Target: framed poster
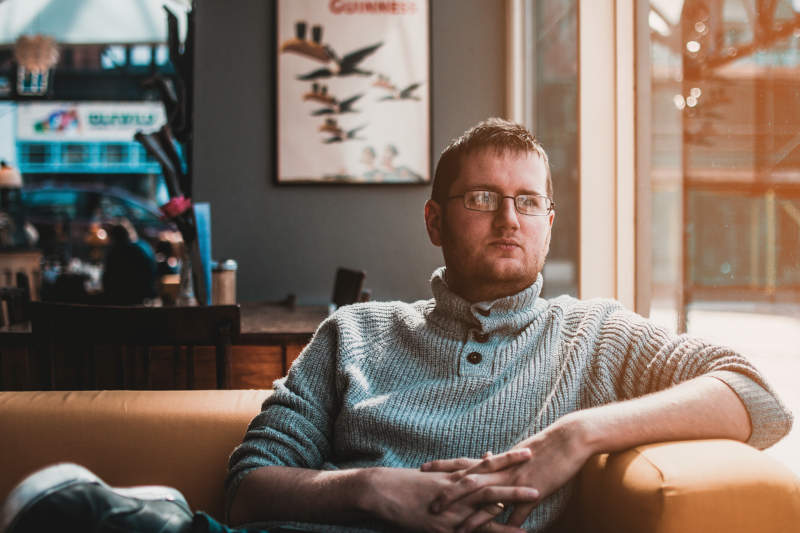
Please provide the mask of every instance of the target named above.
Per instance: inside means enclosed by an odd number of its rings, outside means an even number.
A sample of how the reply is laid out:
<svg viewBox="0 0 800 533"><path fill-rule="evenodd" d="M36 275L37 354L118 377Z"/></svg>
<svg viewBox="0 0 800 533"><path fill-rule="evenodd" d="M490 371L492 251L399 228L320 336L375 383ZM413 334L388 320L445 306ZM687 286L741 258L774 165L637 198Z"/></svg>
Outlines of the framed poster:
<svg viewBox="0 0 800 533"><path fill-rule="evenodd" d="M277 136L277 183L430 183L430 106L429 11L428 0L277 0Z"/></svg>

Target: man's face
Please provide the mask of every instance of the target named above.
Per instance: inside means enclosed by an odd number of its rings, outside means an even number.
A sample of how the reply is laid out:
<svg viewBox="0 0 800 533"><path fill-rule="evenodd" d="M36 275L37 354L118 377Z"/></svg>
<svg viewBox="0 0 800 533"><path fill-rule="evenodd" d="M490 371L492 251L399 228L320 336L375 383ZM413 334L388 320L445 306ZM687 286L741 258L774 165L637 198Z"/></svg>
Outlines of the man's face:
<svg viewBox="0 0 800 533"><path fill-rule="evenodd" d="M523 215L517 212L512 198L504 198L496 212L480 212L466 209L461 198L447 200L446 206L441 206L432 200L427 203L425 209L426 224L432 243L442 247L446 268L447 282L451 289L469 301L486 301L513 294L534 283L543 266L548 251L554 211L542 216ZM491 147L468 155L462 158L460 176L452 183L448 196L460 195L471 190L495 190L505 196L516 196L522 194L546 194L546 168L542 159L536 153L497 152Z"/></svg>

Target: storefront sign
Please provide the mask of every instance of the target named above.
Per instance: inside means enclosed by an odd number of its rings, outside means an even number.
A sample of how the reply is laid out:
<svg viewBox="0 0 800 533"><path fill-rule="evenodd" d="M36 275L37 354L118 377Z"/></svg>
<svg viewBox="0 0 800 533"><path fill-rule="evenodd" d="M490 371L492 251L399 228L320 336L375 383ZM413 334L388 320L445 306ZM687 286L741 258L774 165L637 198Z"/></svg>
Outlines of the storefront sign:
<svg viewBox="0 0 800 533"><path fill-rule="evenodd" d="M112 102L90 103L49 102L47 103L19 103L17 110L17 140L21 141L100 140L107 141L111 140L132 141L136 131L151 131L159 128L167 121L163 107L160 103L142 102Z"/></svg>

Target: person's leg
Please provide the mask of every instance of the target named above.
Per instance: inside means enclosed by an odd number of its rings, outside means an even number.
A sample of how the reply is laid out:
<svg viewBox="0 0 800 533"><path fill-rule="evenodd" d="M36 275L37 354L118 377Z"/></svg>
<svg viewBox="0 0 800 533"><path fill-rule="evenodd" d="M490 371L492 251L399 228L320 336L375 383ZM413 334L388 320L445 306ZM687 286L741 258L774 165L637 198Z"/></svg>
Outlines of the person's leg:
<svg viewBox="0 0 800 533"><path fill-rule="evenodd" d="M147 533L191 533L193 524L193 514L180 491L166 487L137 487L126 489L112 488L87 469L71 463L63 463L46 468L29 476L16 486L8 496L0 513L0 532L5 533L21 533L49 531L92 531L100 533L106 531L125 531Z"/></svg>
<svg viewBox="0 0 800 533"><path fill-rule="evenodd" d="M290 529L231 529L203 512L193 513L182 494L174 488L159 486L146 486L127 488L112 488L86 468L70 463L62 463L39 470L23 480L11 491L0 512L0 533L38 533L46 531L82 531L118 533L122 531L130 533L289 533Z"/></svg>
<svg viewBox="0 0 800 533"><path fill-rule="evenodd" d="M195 513L193 527L190 533L301 533L316 533L312 530L304 529L298 529L283 527L264 529L253 529L249 528L241 529L236 529L225 526L203 512Z"/></svg>

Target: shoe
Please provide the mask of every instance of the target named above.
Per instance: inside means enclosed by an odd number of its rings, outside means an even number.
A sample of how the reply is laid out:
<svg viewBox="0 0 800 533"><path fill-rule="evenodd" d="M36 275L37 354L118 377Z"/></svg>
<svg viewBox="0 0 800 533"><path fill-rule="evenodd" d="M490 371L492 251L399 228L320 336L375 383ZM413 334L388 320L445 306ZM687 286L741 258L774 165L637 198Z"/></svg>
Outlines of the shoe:
<svg viewBox="0 0 800 533"><path fill-rule="evenodd" d="M62 463L41 470L27 477L13 489L4 503L0 517L0 533L19 533L79 531L84 532L109 533L131 532L140 533L187 533L191 526L193 515L186 501L180 492L169 487L153 486L126 488L112 488L87 469L73 463Z"/></svg>

